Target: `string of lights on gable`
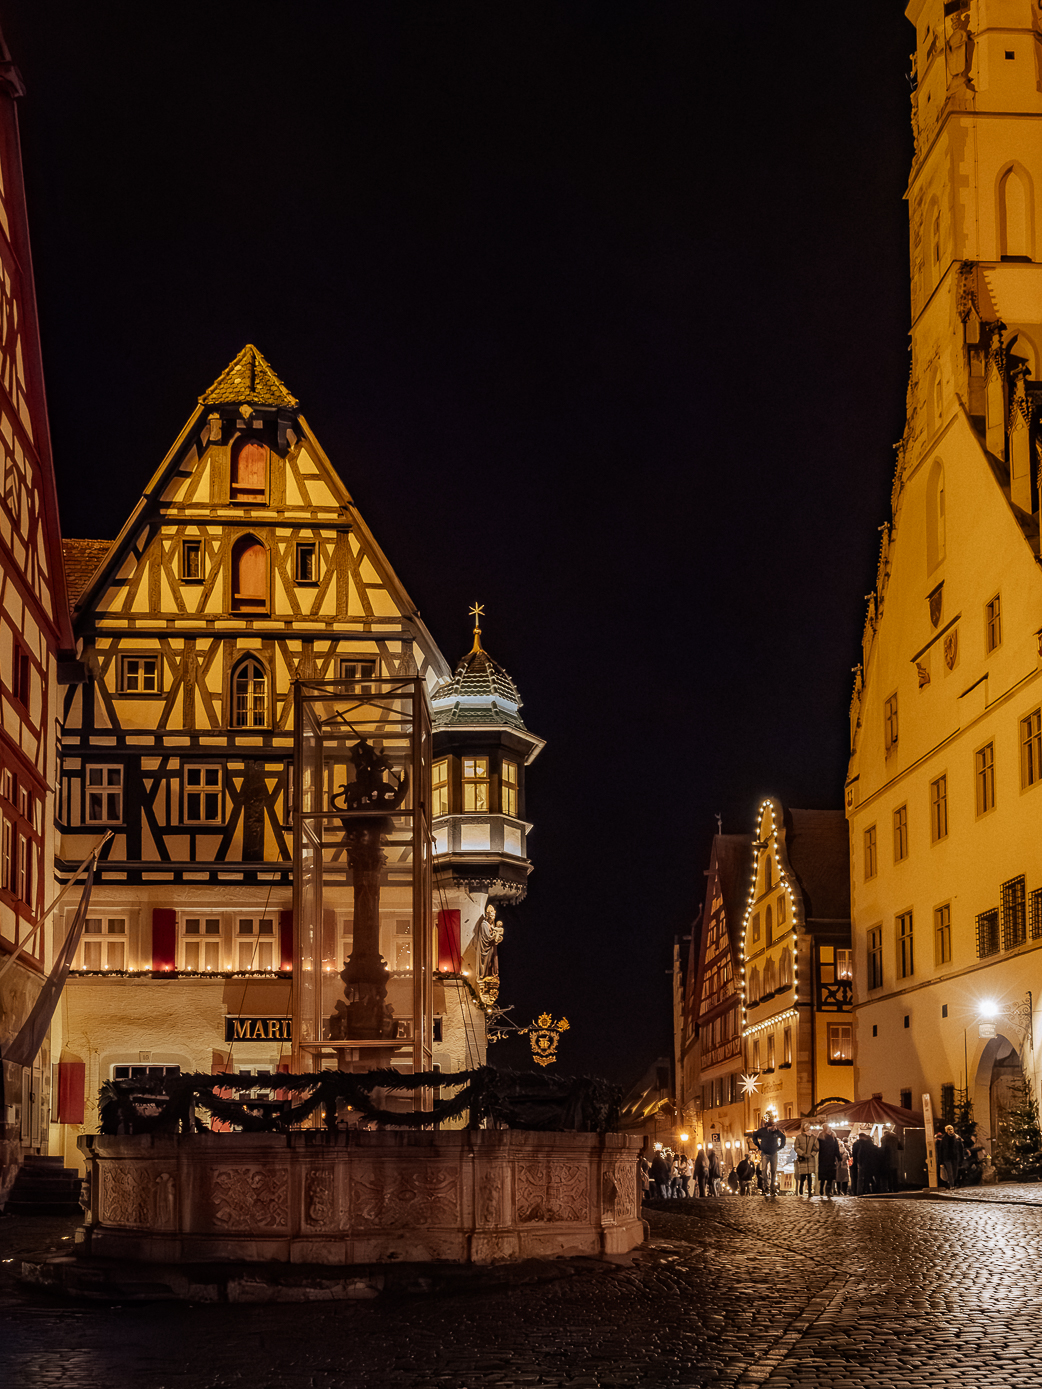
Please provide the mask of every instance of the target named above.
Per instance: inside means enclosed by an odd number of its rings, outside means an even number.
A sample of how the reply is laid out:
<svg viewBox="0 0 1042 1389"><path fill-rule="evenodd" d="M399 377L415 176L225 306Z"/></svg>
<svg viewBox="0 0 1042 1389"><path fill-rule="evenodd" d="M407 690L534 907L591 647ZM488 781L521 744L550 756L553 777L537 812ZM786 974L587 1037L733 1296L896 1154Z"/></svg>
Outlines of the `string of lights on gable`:
<svg viewBox="0 0 1042 1389"><path fill-rule="evenodd" d="M765 815L769 810L771 818L771 828L768 836L754 844L753 869L746 910L742 923L740 964L742 1011L742 1036L747 1037L773 1028L783 1021L798 1016L799 993L798 932L798 897L793 888L790 869L782 854L779 832L783 825L777 801L767 797L760 805L757 820L758 832L763 825ZM772 855L778 867L778 881L776 886L784 891L788 903L790 928L781 939L791 936L793 974L792 979L795 1006L763 1022L748 1025L748 1006L747 937L757 896L761 857L764 852Z"/></svg>

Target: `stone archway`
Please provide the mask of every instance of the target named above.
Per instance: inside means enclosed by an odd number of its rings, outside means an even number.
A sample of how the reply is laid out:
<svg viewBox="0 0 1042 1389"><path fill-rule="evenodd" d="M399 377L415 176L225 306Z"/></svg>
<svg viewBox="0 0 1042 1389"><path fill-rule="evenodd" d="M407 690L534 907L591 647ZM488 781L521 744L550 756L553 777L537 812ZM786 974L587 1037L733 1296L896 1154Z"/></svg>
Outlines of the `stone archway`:
<svg viewBox="0 0 1042 1389"><path fill-rule="evenodd" d="M1016 1043L1001 1033L987 1041L977 1060L974 1082L971 1088L978 1138L991 1153L1001 1114L1009 1107L1011 1087L1021 1075L1022 1060Z"/></svg>

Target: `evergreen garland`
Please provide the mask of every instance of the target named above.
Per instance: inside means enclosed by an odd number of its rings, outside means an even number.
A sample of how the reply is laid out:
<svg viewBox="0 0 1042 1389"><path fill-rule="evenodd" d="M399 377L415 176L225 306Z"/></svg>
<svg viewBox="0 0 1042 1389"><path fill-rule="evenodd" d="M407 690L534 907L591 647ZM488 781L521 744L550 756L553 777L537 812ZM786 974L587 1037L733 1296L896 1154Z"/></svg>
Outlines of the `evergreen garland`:
<svg viewBox="0 0 1042 1389"><path fill-rule="evenodd" d="M500 1127L532 1130L605 1132L617 1127L621 1092L603 1080L501 1070L485 1066L457 1073L429 1072L406 1074L387 1068L356 1074L332 1070L302 1075L277 1074L267 1078L248 1075L191 1075L105 1082L99 1094L101 1134L187 1131L196 1106L245 1132L286 1132L309 1119L321 1106L327 1131L337 1129L337 1102L347 1104L368 1120L401 1128L429 1128L469 1113L469 1127L477 1128L486 1120ZM430 1110L387 1110L373 1103L372 1092L379 1088L397 1092L430 1088L455 1089L453 1096L435 1100ZM280 1092L291 1097L289 1111L274 1114L249 1097L234 1098L225 1092L257 1089ZM143 1113L142 1108L157 1108L154 1114ZM196 1130L207 1127L195 1118Z"/></svg>
<svg viewBox="0 0 1042 1389"><path fill-rule="evenodd" d="M1012 1087L1013 1102L1000 1118L993 1154L993 1162L1000 1177L1006 1180L1030 1181L1042 1179L1042 1128L1040 1124L1038 1103L1026 1078L1022 1071Z"/></svg>

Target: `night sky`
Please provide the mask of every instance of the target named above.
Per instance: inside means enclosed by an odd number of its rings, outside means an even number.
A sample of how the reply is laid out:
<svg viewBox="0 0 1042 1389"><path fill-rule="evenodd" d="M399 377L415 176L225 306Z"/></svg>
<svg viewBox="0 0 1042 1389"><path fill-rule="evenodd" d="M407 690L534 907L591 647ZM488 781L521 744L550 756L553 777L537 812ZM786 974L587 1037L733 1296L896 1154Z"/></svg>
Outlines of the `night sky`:
<svg viewBox="0 0 1042 1389"><path fill-rule="evenodd" d="M914 35L898 4L539 3L239 0L169 5L0 0L0 21L27 87L20 116L50 412L65 535L113 538L205 388L248 340L257 344L294 394L450 662L469 648L467 607L483 601L485 646L519 682L527 722L549 745L528 773L532 889L518 912L504 912L503 998L523 1021L544 1008L570 1019L560 1067L630 1080L670 1047L672 942L699 909L716 811L728 832L749 831L762 793L801 807L841 807L851 684L903 418L908 362L906 179L910 158L908 66Z"/></svg>

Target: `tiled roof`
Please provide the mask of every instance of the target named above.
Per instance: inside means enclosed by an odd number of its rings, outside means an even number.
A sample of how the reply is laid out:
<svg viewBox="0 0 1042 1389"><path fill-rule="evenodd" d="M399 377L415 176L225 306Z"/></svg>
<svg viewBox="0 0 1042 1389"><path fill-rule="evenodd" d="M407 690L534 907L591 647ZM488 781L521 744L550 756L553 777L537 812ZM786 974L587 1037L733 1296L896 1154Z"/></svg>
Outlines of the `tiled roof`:
<svg viewBox="0 0 1042 1389"><path fill-rule="evenodd" d="M718 834L713 839L712 854L723 900L728 934L736 961L740 949L745 907L748 894L752 863L752 836L739 834Z"/></svg>
<svg viewBox="0 0 1042 1389"><path fill-rule="evenodd" d="M521 699L516 686L505 670L484 651L480 642L480 633L476 633L474 647L459 663L453 676L436 687L432 695L433 725L435 729L449 727L502 725L524 730L525 725L519 713Z"/></svg>
<svg viewBox="0 0 1042 1389"><path fill-rule="evenodd" d="M92 539L63 539L62 545L68 595L70 607L74 607L87 588L94 574L112 545L113 541Z"/></svg>
<svg viewBox="0 0 1042 1389"><path fill-rule="evenodd" d="M198 398L203 405L246 404L296 409L298 402L289 392L257 348L248 344L205 393Z"/></svg>
<svg viewBox="0 0 1042 1389"><path fill-rule="evenodd" d="M844 810L792 810L786 811L788 858L803 890L805 918L821 920L850 921L850 905L849 832Z"/></svg>

